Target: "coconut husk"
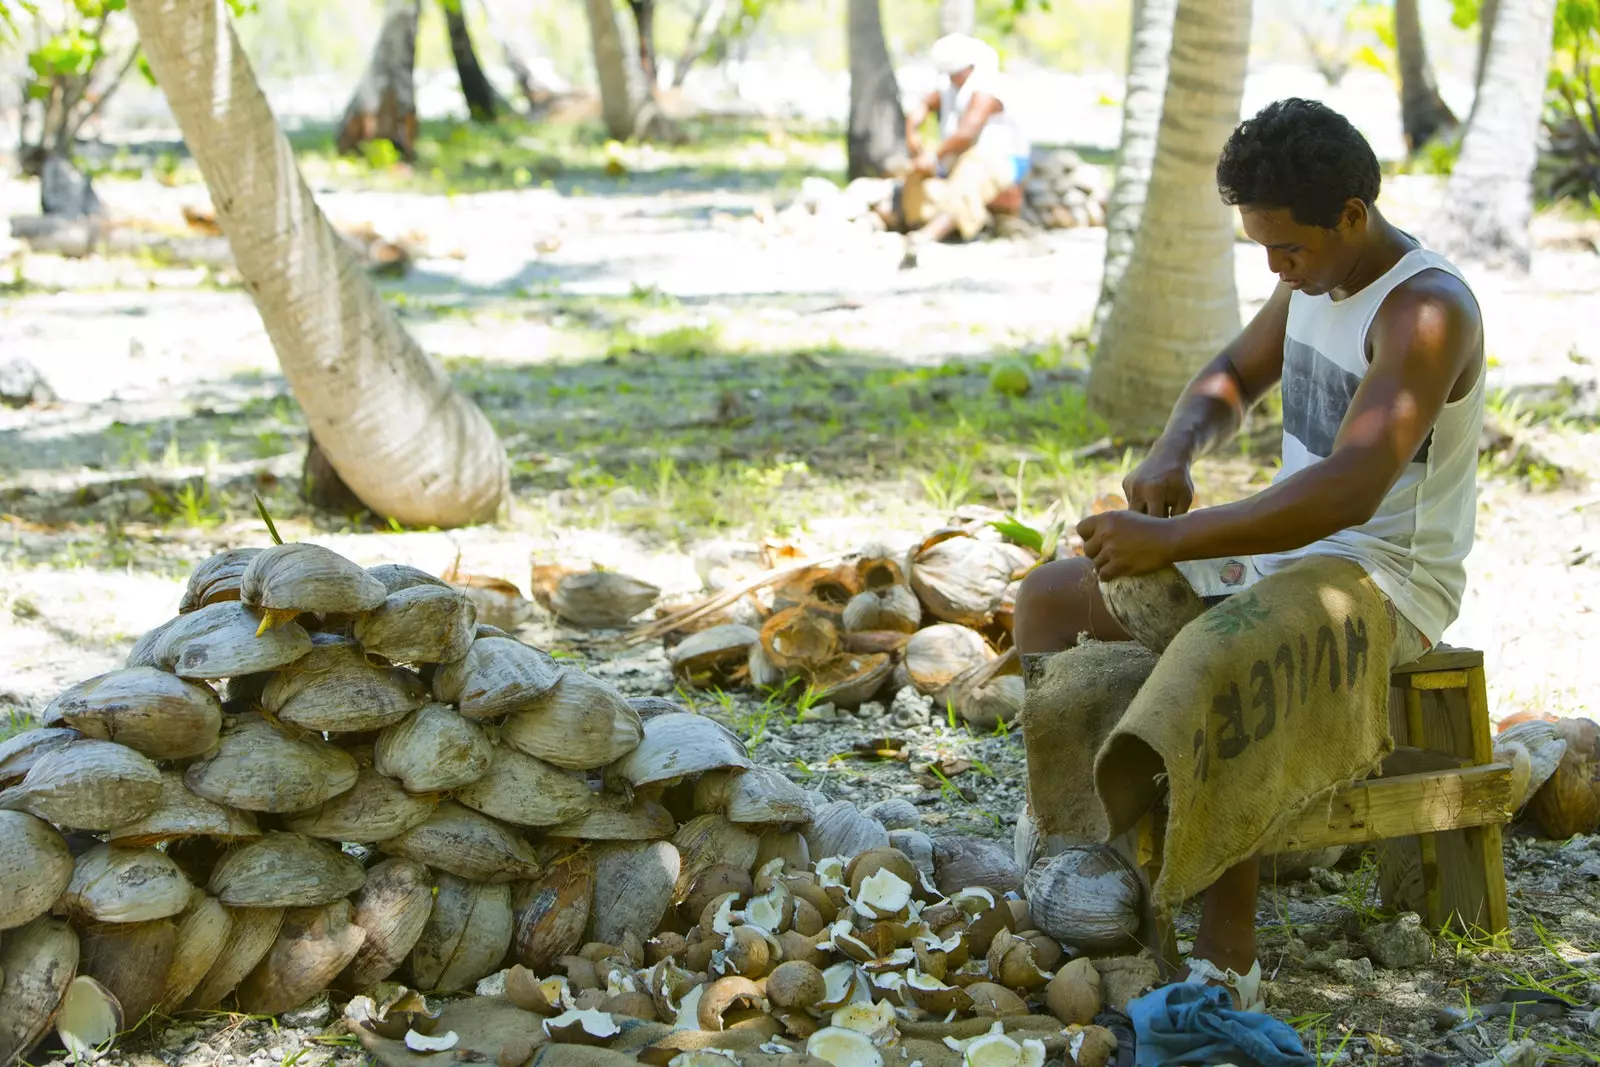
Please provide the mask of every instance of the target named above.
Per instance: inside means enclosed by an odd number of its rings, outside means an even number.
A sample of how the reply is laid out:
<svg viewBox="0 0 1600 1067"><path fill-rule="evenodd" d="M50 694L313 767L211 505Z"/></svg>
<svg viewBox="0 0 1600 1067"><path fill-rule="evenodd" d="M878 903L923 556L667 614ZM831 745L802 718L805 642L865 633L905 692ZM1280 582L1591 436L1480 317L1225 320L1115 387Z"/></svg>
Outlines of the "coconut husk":
<svg viewBox="0 0 1600 1067"><path fill-rule="evenodd" d="M478 637L473 643L462 660L441 666L433 676L433 692L437 701L457 705L461 714L471 719L486 720L529 709L558 683L564 670L546 653L508 637Z"/></svg>
<svg viewBox="0 0 1600 1067"><path fill-rule="evenodd" d="M176 863L163 853L153 849L121 848L101 843L78 857L72 877L57 903L57 909L72 917L111 923L136 923L166 918L179 913L187 906L192 887Z"/></svg>
<svg viewBox="0 0 1600 1067"><path fill-rule="evenodd" d="M454 794L457 801L486 815L516 825L536 827L553 826L581 818L596 806L596 798L582 777L510 748L503 747L495 751L493 764L486 774Z"/></svg>
<svg viewBox="0 0 1600 1067"><path fill-rule="evenodd" d="M282 617L305 613L321 615L358 615L375 610L387 596L383 583L349 560L321 546L302 543L288 543L265 549L251 559L241 578L241 601L250 607Z"/></svg>
<svg viewBox="0 0 1600 1067"><path fill-rule="evenodd" d="M959 535L930 538L915 556L910 577L910 585L928 613L941 620L977 628L988 624L1001 603L1006 588L1012 580L1013 562L1005 550L997 543Z"/></svg>
<svg viewBox="0 0 1600 1067"><path fill-rule="evenodd" d="M750 648L760 640L759 632L750 626L732 623L712 627L691 635L674 647L667 657L675 675L695 688L722 687L741 677L745 671Z"/></svg>
<svg viewBox="0 0 1600 1067"><path fill-rule="evenodd" d="M402 668L371 665L362 646L352 639L329 634L316 634L312 650L292 664L274 673L264 685L259 701L263 709L283 721L315 732L352 733L384 729L427 704L428 689L414 672Z"/></svg>
<svg viewBox="0 0 1600 1067"><path fill-rule="evenodd" d="M1551 776L1534 794L1529 804L1530 810L1548 836L1563 839L1582 833L1592 833L1600 828L1600 726L1587 718L1562 719L1554 724L1556 732L1566 743L1566 748Z"/></svg>
<svg viewBox="0 0 1600 1067"><path fill-rule="evenodd" d="M78 967L80 949L78 936L65 921L41 917L21 927L6 932L0 942L0 1065L8 1067L22 1060L46 1032Z"/></svg>
<svg viewBox="0 0 1600 1067"><path fill-rule="evenodd" d="M25 812L0 811L0 931L21 926L46 913L71 881L76 864L67 843L60 833L43 820Z"/></svg>
<svg viewBox="0 0 1600 1067"><path fill-rule="evenodd" d="M845 606L842 616L843 627L849 632L890 631L913 633L921 626L922 608L914 592L906 585L896 584L865 590L858 594Z"/></svg>
<svg viewBox="0 0 1600 1067"><path fill-rule="evenodd" d="M625 756L639 744L643 736L642 722L627 702L613 687L585 673L571 669L563 671L557 684L523 710L509 716L502 725L501 742L558 767L579 770L600 768Z"/></svg>
<svg viewBox="0 0 1600 1067"><path fill-rule="evenodd" d="M118 1035L124 1028L123 1009L116 996L101 983L86 975L79 975L70 982L58 1009L54 1022L57 1036L71 1061L80 1062L113 1046Z"/></svg>
<svg viewBox="0 0 1600 1067"><path fill-rule="evenodd" d="M548 596L547 609L564 621L586 628L608 628L621 627L654 604L660 596L660 589L652 584L617 572L607 571L591 571L582 573L566 573L557 579ZM548 579L542 583L536 567L535 585L536 597L541 586L548 588Z"/></svg>
<svg viewBox="0 0 1600 1067"><path fill-rule="evenodd" d="M444 579L407 564L379 564L367 569L368 575L379 581L384 587L386 596L410 588L421 586L430 586L441 587L449 584Z"/></svg>
<svg viewBox="0 0 1600 1067"><path fill-rule="evenodd" d="M722 815L709 814L697 816L681 825L672 839L682 860L674 900L686 897L704 871L717 864L724 864L749 872L759 850L759 837L746 828L735 824Z"/></svg>
<svg viewBox="0 0 1600 1067"><path fill-rule="evenodd" d="M771 616L763 626L760 636L764 653L773 666L785 672L810 672L820 670L838 654L840 647L839 628L835 620L803 606L782 610Z"/></svg>
<svg viewBox="0 0 1600 1067"><path fill-rule="evenodd" d="M430 915L410 955L410 971L415 987L443 991L472 989L478 980L497 968L510 946L513 926L510 886L471 882L443 872L437 876L437 889Z"/></svg>
<svg viewBox="0 0 1600 1067"><path fill-rule="evenodd" d="M438 805L437 797L409 794L398 782L380 773L372 764L372 754L370 748L351 751L360 768L354 787L313 808L284 817L284 828L299 834L335 842L373 842L397 836L425 821Z"/></svg>
<svg viewBox="0 0 1600 1067"><path fill-rule="evenodd" d="M476 610L471 600L448 586L415 586L389 595L376 609L356 620L352 634L367 652L394 662L425 664L454 662L464 657L474 640L477 621Z"/></svg>
<svg viewBox="0 0 1600 1067"><path fill-rule="evenodd" d="M1026 694L1018 652L1013 648L998 658L968 669L950 683L944 695L964 721L973 729L986 732L995 730L999 725L1012 723L1021 710Z"/></svg>
<svg viewBox="0 0 1600 1067"><path fill-rule="evenodd" d="M181 773L175 770L163 770L161 774L161 794L156 807L144 817L107 831L107 842L124 847L148 847L185 837L206 836L225 842L250 840L261 836L256 821L249 813L232 809L199 796L188 789Z"/></svg>
<svg viewBox="0 0 1600 1067"><path fill-rule="evenodd" d="M1142 917L1143 887L1138 875L1116 851L1106 846L1074 847L1037 863L1027 874L1026 891L1030 912L1039 929L1057 940L1088 952L1103 953L1129 941L1137 932Z"/></svg>
<svg viewBox="0 0 1600 1067"><path fill-rule="evenodd" d="M795 607L805 607L836 619L850 600L862 591L861 576L855 563L847 561L829 565L818 564L801 571L772 586L773 609L780 611Z"/></svg>
<svg viewBox="0 0 1600 1067"><path fill-rule="evenodd" d="M831 660L810 677L811 686L817 701L833 702L838 707L850 709L858 707L882 690L893 674L894 662L887 653L866 654L844 653Z"/></svg>
<svg viewBox="0 0 1600 1067"><path fill-rule="evenodd" d="M981 634L968 627L947 623L930 626L913 635L905 647L903 665L911 684L923 695L932 695L943 689L965 672L989 662L996 657Z"/></svg>
<svg viewBox="0 0 1600 1067"><path fill-rule="evenodd" d="M886 654L891 656L901 651L910 640L914 634L897 631L860 631L843 634L843 647L846 652L859 655Z"/></svg>
<svg viewBox="0 0 1600 1067"><path fill-rule="evenodd" d="M1009 853L997 843L981 838L953 836L934 838L935 881L940 892L948 896L967 888L981 887L989 889L997 895L1022 889L1022 873Z"/></svg>
<svg viewBox="0 0 1600 1067"><path fill-rule="evenodd" d="M852 857L869 849L889 847L888 833L880 823L862 814L851 802L842 800L824 804L814 811L812 823L805 833L811 855L818 859L837 856Z"/></svg>
<svg viewBox="0 0 1600 1067"><path fill-rule="evenodd" d="M239 600L243 575L249 564L262 550L258 548L243 548L228 550L210 557L192 572L178 608L179 614L187 614L212 603Z"/></svg>
<svg viewBox="0 0 1600 1067"><path fill-rule="evenodd" d="M701 776L695 787L694 804L696 812L724 814L733 823L788 824L810 823L813 813L810 799L803 790L774 768L758 766L745 771L711 772Z"/></svg>
<svg viewBox="0 0 1600 1067"><path fill-rule="evenodd" d="M177 927L169 918L147 922L106 924L91 924L82 931L80 973L96 980L114 995L124 1014L126 1026L134 1029L161 1001L177 941Z"/></svg>
<svg viewBox="0 0 1600 1067"><path fill-rule="evenodd" d="M125 667L156 667L188 679L215 680L275 670L293 662L312 649L311 639L307 631L290 617L262 631L263 617L239 601L218 602L177 617L144 635L132 646Z"/></svg>
<svg viewBox="0 0 1600 1067"><path fill-rule="evenodd" d="M589 809L576 818L550 828L547 832L550 837L589 841L637 841L666 839L672 835L677 825L672 815L658 802L641 798L629 801L612 793L596 797Z"/></svg>
<svg viewBox="0 0 1600 1067"><path fill-rule="evenodd" d="M514 583L504 578L472 574L460 570L455 564L440 576L451 586L469 598L474 604L480 624L491 625L506 631L514 631L531 617L534 606Z"/></svg>
<svg viewBox="0 0 1600 1067"><path fill-rule="evenodd" d="M875 543L863 547L856 558L854 565L859 590L868 591L896 585L904 585L906 580L906 570L904 562L908 554L903 550L895 550L886 545Z"/></svg>
<svg viewBox="0 0 1600 1067"><path fill-rule="evenodd" d="M595 849L594 887L590 911L592 936L595 941L616 945L630 934L641 941L653 935L683 882L683 866L679 848L668 842L626 842Z"/></svg>
<svg viewBox="0 0 1600 1067"><path fill-rule="evenodd" d="M434 879L424 864L404 859L387 859L371 868L362 887L352 899L354 910L353 922L367 933L366 939L340 978L339 987L352 991L363 991L390 977L406 959L419 939L433 907Z"/></svg>
<svg viewBox="0 0 1600 1067"><path fill-rule="evenodd" d="M217 740L222 718L221 702L209 687L186 681L156 668L135 668L109 672L70 687L47 706L41 720L48 726L64 726L79 731L82 736L121 743L153 759L185 759L205 753Z"/></svg>
<svg viewBox="0 0 1600 1067"><path fill-rule="evenodd" d="M207 889L227 906L239 908L287 908L319 906L358 890L366 877L359 863L332 845L299 834L271 832L226 854L213 870Z"/></svg>
<svg viewBox="0 0 1600 1067"><path fill-rule="evenodd" d="M438 793L460 788L476 781L488 772L494 761L495 749L483 727L464 717L446 704L427 704L404 720L380 732L374 747L374 766L381 773L399 780L406 790L413 793Z"/></svg>
<svg viewBox="0 0 1600 1067"><path fill-rule="evenodd" d="M669 711L643 721L641 743L606 771L607 780L623 780L635 789L724 768L748 768L752 765L742 741L724 726L707 717L683 711Z"/></svg>
<svg viewBox="0 0 1600 1067"><path fill-rule="evenodd" d="M1180 572L1174 566L1168 565L1159 570L1143 575L1119 578L1099 583L1100 593L1109 611L1126 632L1146 648L1157 653L1164 651L1186 625L1207 611L1207 606Z"/></svg>
<svg viewBox="0 0 1600 1067"><path fill-rule="evenodd" d="M537 855L524 839L506 826L457 803L448 801L441 804L426 821L396 837L380 842L379 848L387 854L409 858L469 880L498 883L537 878L541 870Z"/></svg>
<svg viewBox="0 0 1600 1067"><path fill-rule="evenodd" d="M165 1015L176 1012L215 965L227 945L233 926L232 913L219 901L196 888L192 894L189 906L177 919L173 953L166 974L158 1007Z"/></svg>
<svg viewBox="0 0 1600 1067"><path fill-rule="evenodd" d="M356 955L367 934L352 922L353 908L348 901L340 899L321 906L287 909L279 934L264 958L238 986L237 997L241 1010L255 1014L279 1014L299 1006L328 986Z"/></svg>
<svg viewBox="0 0 1600 1067"><path fill-rule="evenodd" d="M245 714L225 722L219 744L185 770L185 783L192 792L225 806L246 810L285 813L303 811L317 806L354 786L358 769L350 754L312 735L276 726L258 714Z"/></svg>
<svg viewBox="0 0 1600 1067"><path fill-rule="evenodd" d="M581 850L552 860L541 878L516 886L512 901L514 916L512 951L518 962L539 974L547 974L557 958L571 953L581 945L588 922L595 885L594 859L589 852Z"/></svg>
<svg viewBox="0 0 1600 1067"><path fill-rule="evenodd" d="M285 908L229 908L231 925L224 948L185 1005L190 1010L203 1010L213 1008L234 991L244 977L252 971L272 947L283 924Z"/></svg>
<svg viewBox="0 0 1600 1067"><path fill-rule="evenodd" d="M113 742L88 739L74 741L41 755L18 784L0 792L0 810L24 810L63 828L100 832L148 814L160 800L161 778L155 764L132 749Z"/></svg>
<svg viewBox="0 0 1600 1067"><path fill-rule="evenodd" d="M82 737L78 731L62 727L43 727L25 731L0 742L0 789L21 781L40 757Z"/></svg>

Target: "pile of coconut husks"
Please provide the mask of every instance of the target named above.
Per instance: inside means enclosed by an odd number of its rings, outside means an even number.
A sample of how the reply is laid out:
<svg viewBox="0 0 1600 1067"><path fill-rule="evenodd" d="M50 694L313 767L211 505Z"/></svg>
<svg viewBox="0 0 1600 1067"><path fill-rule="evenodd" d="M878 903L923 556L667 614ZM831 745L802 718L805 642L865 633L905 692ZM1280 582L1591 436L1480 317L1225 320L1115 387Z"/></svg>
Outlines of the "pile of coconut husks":
<svg viewBox="0 0 1600 1067"><path fill-rule="evenodd" d="M1116 1041L1094 1023L1104 1001L1118 1006L1156 978L1151 961L1128 954L1138 912L1138 881L1098 851L1067 851L1028 873L991 841L922 834L914 806L893 800L864 813L753 764L741 740L715 721L656 698L632 698L477 619L470 593L408 566L362 567L314 544L224 552L195 570L176 617L137 640L124 668L74 685L48 705L41 726L0 744L0 1067L14 1064L51 1035L82 1058L158 1018L219 1007L272 1016L330 992L346 1003L348 1024L381 1059L492 1060L515 1067L542 1045L604 1044L650 1060L720 1044L739 1056L807 1054L843 1067L949 1056L985 1067L1036 1065L1045 1055L1101 1064ZM937 544L920 549L912 565L931 568ZM581 582L564 593L568 605L584 599Z"/></svg>

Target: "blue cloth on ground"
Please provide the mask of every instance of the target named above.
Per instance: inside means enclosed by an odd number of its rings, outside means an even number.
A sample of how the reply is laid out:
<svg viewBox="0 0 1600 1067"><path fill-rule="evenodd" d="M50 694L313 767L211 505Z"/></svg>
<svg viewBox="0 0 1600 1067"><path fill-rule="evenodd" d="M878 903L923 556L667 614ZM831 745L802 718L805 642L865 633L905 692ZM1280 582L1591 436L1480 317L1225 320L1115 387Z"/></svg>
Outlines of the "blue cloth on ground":
<svg viewBox="0 0 1600 1067"><path fill-rule="evenodd" d="M1178 1064L1255 1064L1261 1067L1314 1067L1315 1059L1307 1054L1295 1029L1265 1013L1236 1011L1229 991L1217 986L1182 983L1163 986L1129 1003L1127 1011L1137 1035L1136 1067L1167 1067Z"/></svg>

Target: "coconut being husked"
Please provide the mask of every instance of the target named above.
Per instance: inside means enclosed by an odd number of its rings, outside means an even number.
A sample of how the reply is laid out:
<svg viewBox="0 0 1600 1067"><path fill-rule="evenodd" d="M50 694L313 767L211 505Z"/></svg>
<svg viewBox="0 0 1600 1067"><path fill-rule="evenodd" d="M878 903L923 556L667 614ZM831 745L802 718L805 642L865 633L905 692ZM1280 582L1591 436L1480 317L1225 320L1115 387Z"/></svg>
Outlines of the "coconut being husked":
<svg viewBox="0 0 1600 1067"><path fill-rule="evenodd" d="M596 850L591 909L593 931L596 941L618 945L629 932L642 940L654 934L674 896L676 887L682 883L680 850L667 841L617 843Z"/></svg>
<svg viewBox="0 0 1600 1067"><path fill-rule="evenodd" d="M237 715L224 724L219 745L185 769L185 784L198 795L227 806L251 811L296 812L312 808L353 787L357 777L356 761L348 753L312 735L275 726L259 714Z"/></svg>
<svg viewBox="0 0 1600 1067"><path fill-rule="evenodd" d="M312 649L311 636L290 615L263 632L267 620L239 601L217 602L176 618L147 633L136 642L127 659L126 667L156 667L185 678L208 680L236 677L274 670L293 662Z"/></svg>
<svg viewBox="0 0 1600 1067"><path fill-rule="evenodd" d="M582 627L597 628L620 627L651 606L660 597L660 589L650 583L612 571L592 571L587 573L569 574L559 580L550 599L550 607L559 618Z"/></svg>
<svg viewBox="0 0 1600 1067"><path fill-rule="evenodd" d="M76 684L55 698L44 711L43 722L76 729L86 737L119 742L153 759L184 759L202 754L217 741L222 717L221 702L209 687L184 680L155 668L147 667L113 671Z"/></svg>
<svg viewBox="0 0 1600 1067"><path fill-rule="evenodd" d="M334 842L374 842L397 836L427 820L439 802L432 796L419 796L406 792L399 782L380 773L372 764L371 749L351 751L360 768L354 787L317 806L285 817L283 826L293 832ZM504 758L507 753L503 750L496 755Z"/></svg>
<svg viewBox="0 0 1600 1067"><path fill-rule="evenodd" d="M461 879L447 873L439 873L433 907L410 955L410 974L418 988L445 990L471 990L477 981L497 968L510 946L514 924L509 884L489 885Z"/></svg>
<svg viewBox="0 0 1600 1067"><path fill-rule="evenodd" d="M380 606L356 620L352 634L368 653L394 662L415 663L448 663L463 659L474 640L476 623L476 610L471 600L452 588L435 586L416 586L389 595Z"/></svg>
<svg viewBox="0 0 1600 1067"><path fill-rule="evenodd" d="M46 913L72 879L75 861L62 835L43 820L24 812L0 811L0 931L21 926Z"/></svg>
<svg viewBox="0 0 1600 1067"><path fill-rule="evenodd" d="M910 585L929 614L945 622L980 627L987 625L1000 605L1006 588L1012 579L1012 560L997 543L958 534L924 544L913 560Z"/></svg>
<svg viewBox="0 0 1600 1067"><path fill-rule="evenodd" d="M1205 604L1176 567L1168 565L1152 573L1100 582L1099 589L1111 614L1135 640L1153 652L1162 653L1186 625L1208 610Z"/></svg>
<svg viewBox="0 0 1600 1067"><path fill-rule="evenodd" d="M367 871L365 883L352 899L355 910L352 921L368 935L343 975L342 985L347 989L364 990L387 978L402 964L417 942L433 908L434 878L425 866L412 860L388 858Z"/></svg>
<svg viewBox="0 0 1600 1067"><path fill-rule="evenodd" d="M0 1064L11 1065L24 1058L48 1029L79 963L79 937L65 921L41 917L26 925L6 932L0 940Z"/></svg>
<svg viewBox="0 0 1600 1067"><path fill-rule="evenodd" d="M497 883L537 878L541 871L541 865L532 847L523 837L504 825L455 802L448 801L440 804L427 820L402 834L379 843L380 850L387 854L406 857L469 880Z"/></svg>
<svg viewBox="0 0 1600 1067"><path fill-rule="evenodd" d="M348 895L361 887L366 875L358 862L332 845L297 834L273 832L227 853L213 870L208 889L229 907L250 908L315 907Z"/></svg>
<svg viewBox="0 0 1600 1067"><path fill-rule="evenodd" d="M291 618L299 613L349 615L358 615L375 610L387 596L383 583L349 560L321 546L302 543L288 543L267 548L251 559L241 578L241 599L246 605L277 618Z"/></svg>
<svg viewBox="0 0 1600 1067"><path fill-rule="evenodd" d="M42 727L22 732L0 743L0 789L21 781L40 757L83 737L77 730L57 727Z"/></svg>
<svg viewBox="0 0 1600 1067"><path fill-rule="evenodd" d="M564 671L547 653L508 637L479 637L475 639L463 658L440 667L433 676L433 692L436 700L457 706L462 715L475 720L493 719L525 709L556 686Z"/></svg>
<svg viewBox="0 0 1600 1067"><path fill-rule="evenodd" d="M340 899L321 906L288 909L276 940L258 966L240 983L237 993L240 1009L251 1014L279 1014L299 1006L328 986L356 955L365 939L366 932L352 922L353 908L348 901Z"/></svg>
<svg viewBox="0 0 1600 1067"><path fill-rule="evenodd" d="M555 766L578 770L593 769L611 764L636 748L643 738L643 725L637 713L613 687L579 670L564 670L557 684L521 711L507 717L502 726L501 742Z"/></svg>
<svg viewBox="0 0 1600 1067"><path fill-rule="evenodd" d="M964 626L949 623L930 626L914 634L904 649L903 667L910 681L921 695L931 695L944 688L965 672L989 662L996 657L981 634Z"/></svg>
<svg viewBox="0 0 1600 1067"><path fill-rule="evenodd" d="M274 673L264 687L259 701L263 709L285 722L316 732L347 733L379 730L398 722L427 703L428 688L414 672L401 668L372 665L361 645L347 637L320 633L313 636L313 649L295 662Z"/></svg>
<svg viewBox="0 0 1600 1067"><path fill-rule="evenodd" d="M147 847L186 837L203 836L224 842L232 842L253 839L261 835L254 818L248 813L229 808L197 795L186 787L181 771L165 770L161 773L161 794L157 806L143 817L108 831L106 837L110 843L127 847Z"/></svg>
<svg viewBox="0 0 1600 1067"><path fill-rule="evenodd" d="M465 718L447 705L427 704L407 718L380 733L374 746L374 765L379 772L399 780L409 793L445 792L473 783L488 772L494 761L495 750L482 726Z"/></svg>
<svg viewBox="0 0 1600 1067"><path fill-rule="evenodd" d="M101 832L153 811L161 796L161 776L155 764L132 749L114 742L86 739L66 744L39 757L19 784L0 792L0 810L25 810L60 827Z"/></svg>
<svg viewBox="0 0 1600 1067"><path fill-rule="evenodd" d="M210 557L192 572L178 608L180 614L185 614L212 603L239 599L243 575L249 564L263 550L258 548L243 548L228 550Z"/></svg>
<svg viewBox="0 0 1600 1067"><path fill-rule="evenodd" d="M457 801L486 815L517 825L538 827L554 826L585 815L596 805L596 798L582 777L510 748L501 748L495 751L492 765L485 774L454 794Z"/></svg>
<svg viewBox="0 0 1600 1067"><path fill-rule="evenodd" d="M175 862L163 853L154 849L123 848L102 844L90 849L78 858L71 878L57 905L68 915L101 922L122 923L140 922L164 918L180 913L188 904L192 887Z"/></svg>
<svg viewBox="0 0 1600 1067"><path fill-rule="evenodd" d="M1025 894L1038 929L1065 944L1089 952L1100 952L1122 945L1138 931L1142 890L1137 875L1115 851L1105 846L1075 846L1040 862L1025 875Z"/></svg>

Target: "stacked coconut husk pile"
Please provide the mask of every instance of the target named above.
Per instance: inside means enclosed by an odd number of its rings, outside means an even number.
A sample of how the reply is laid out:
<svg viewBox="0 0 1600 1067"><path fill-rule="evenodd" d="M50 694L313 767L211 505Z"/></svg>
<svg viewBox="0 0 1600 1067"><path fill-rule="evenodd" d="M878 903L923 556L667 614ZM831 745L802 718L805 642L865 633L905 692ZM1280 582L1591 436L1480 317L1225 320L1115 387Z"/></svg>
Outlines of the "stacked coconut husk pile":
<svg viewBox="0 0 1600 1067"><path fill-rule="evenodd" d="M752 687L763 690L810 691L813 701L851 710L870 700L891 700L906 686L954 711L976 731L1010 722L1022 705L1023 687L1020 665L1010 643L1011 618L1020 579L1040 561L1037 552L1003 539L989 524L990 515L976 512L934 532L903 553L872 545L838 563L791 568L783 578L708 612L695 609L663 617L638 633L664 634L672 667L683 683L700 688Z"/></svg>
<svg viewBox="0 0 1600 1067"><path fill-rule="evenodd" d="M1022 887L1017 865L994 844L963 838L931 840L914 829L915 808L892 801L878 819L799 788L778 772L753 766L741 741L716 722L655 698L627 699L609 685L477 620L469 593L408 566L361 567L317 545L224 552L194 572L176 618L138 639L124 668L74 685L47 707L43 725L0 744L0 1067L26 1056L53 1024L70 1050L91 1047L152 1017L225 1005L265 1015L291 1010L328 989L357 995L389 980L427 991L463 991L512 962L544 979L561 969L570 987L551 1002L621 1011L661 1012L656 993L678 1019L691 975L754 981L789 958L816 967L850 960L850 980L825 979L855 1004L869 987L918 1012L901 987L938 991L995 977L985 960L1001 928L1025 934L1016 950L1051 968L1062 954L1047 942L1073 930L998 897ZM861 573L862 588L900 612L903 571L885 560ZM955 533L918 549L911 580L949 544L970 562L985 542ZM986 580L1003 590L1013 566L997 547ZM954 603L941 571L930 569L919 582ZM834 612L798 604L804 618L840 620L854 595ZM754 1005L747 988L720 1015ZM1025 992L1046 981L1027 970Z"/></svg>
<svg viewBox="0 0 1600 1067"><path fill-rule="evenodd" d="M1024 203L1023 217L1029 221L1048 228L1063 229L1104 226L1106 222L1109 187L1102 168L1084 162L1074 151L1062 149L1035 153L1031 172L1023 181Z"/></svg>

